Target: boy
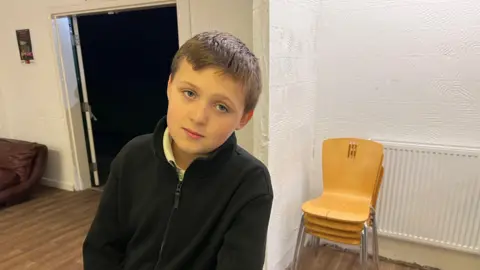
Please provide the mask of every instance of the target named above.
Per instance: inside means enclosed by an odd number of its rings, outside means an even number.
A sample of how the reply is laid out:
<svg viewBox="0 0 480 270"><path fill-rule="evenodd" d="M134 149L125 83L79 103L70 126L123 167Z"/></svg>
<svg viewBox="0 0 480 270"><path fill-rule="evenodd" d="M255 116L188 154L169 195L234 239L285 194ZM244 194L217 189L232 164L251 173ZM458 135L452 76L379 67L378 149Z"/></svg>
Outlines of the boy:
<svg viewBox="0 0 480 270"><path fill-rule="evenodd" d="M234 131L242 128L250 121L261 91L261 76L258 60L240 40L230 34L217 32L206 32L197 35L182 45L173 60L167 91L169 102L167 116L159 121L154 133L135 138L123 148L112 163L110 175L103 193L98 210L84 243L83 252L85 270L113 270L117 269L134 270L261 270L264 262L266 237L273 197L269 173L264 165L237 145Z"/></svg>

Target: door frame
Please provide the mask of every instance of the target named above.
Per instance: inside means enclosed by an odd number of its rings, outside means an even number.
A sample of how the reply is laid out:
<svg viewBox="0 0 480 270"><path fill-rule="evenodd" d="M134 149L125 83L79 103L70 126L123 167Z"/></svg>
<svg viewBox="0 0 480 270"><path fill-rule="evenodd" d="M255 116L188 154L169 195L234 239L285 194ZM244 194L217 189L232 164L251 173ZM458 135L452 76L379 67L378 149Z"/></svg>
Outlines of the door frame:
<svg viewBox="0 0 480 270"><path fill-rule="evenodd" d="M90 172L90 176L93 180L94 186L99 186L100 182L97 165L97 160L95 144L93 132L92 121L95 117L92 111L88 96L88 92L83 62L83 56L81 47L81 43L78 25L77 16L73 14L70 18L74 44L72 44L74 49L74 54L77 79L81 93L79 93L80 101L80 107L82 111L84 128L86 137L88 158Z"/></svg>
<svg viewBox="0 0 480 270"><path fill-rule="evenodd" d="M90 161L96 161L93 134L91 129L90 114L86 112L87 129L86 136L84 128L75 128L79 125L84 125L82 106L74 106L69 98L68 90L66 86L66 81L62 81L62 76L65 72L61 52L61 45L59 42L56 49L54 39L59 40L59 35L56 25L56 19L67 17L75 18L77 15L96 14L117 11L127 11L151 8L159 8L175 5L177 10L177 25L178 29L179 45L183 44L187 40L192 36L190 20L190 0L158 0L154 1L142 0L120 0L112 3L112 1L97 1L85 2L79 5L71 5L50 8L52 24L51 32L52 44L55 57L60 58L61 67L56 66L56 75L61 89L60 94L66 109L64 113L68 128L74 172L72 176L74 180L74 190L84 190L92 187L92 176L98 184L98 171L91 174L85 172L90 172ZM85 82L83 65L79 64L79 71L83 85ZM88 97L85 85L82 88L84 99L88 102ZM82 61L81 52L77 50L79 62ZM78 33L78 28L73 30ZM84 154L87 151L88 155Z"/></svg>

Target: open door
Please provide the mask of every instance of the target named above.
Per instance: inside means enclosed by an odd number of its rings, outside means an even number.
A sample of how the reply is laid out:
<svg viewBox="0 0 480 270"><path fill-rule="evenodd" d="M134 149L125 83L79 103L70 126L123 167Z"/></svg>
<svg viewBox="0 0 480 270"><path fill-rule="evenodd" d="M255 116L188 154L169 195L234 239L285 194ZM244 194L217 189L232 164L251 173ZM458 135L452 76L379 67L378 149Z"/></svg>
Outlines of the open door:
<svg viewBox="0 0 480 270"><path fill-rule="evenodd" d="M92 125L92 120L96 121L97 120L92 111L91 106L88 101L88 95L85 76L83 64L82 52L81 48L78 25L76 16L72 16L70 19L72 43L73 47L75 66L76 68L77 80L79 83L79 96L81 104L81 109L85 116L83 117L87 141L89 155L89 161L91 174L93 181L92 186L99 186L100 184L96 156Z"/></svg>
<svg viewBox="0 0 480 270"><path fill-rule="evenodd" d="M62 43L70 55L67 67L62 66L61 71L69 73L70 80L75 86L75 91L71 91L71 85L65 91L68 101L67 117L72 145L74 161L84 174L79 178L89 186L100 187L107 182L111 163L123 146L134 138L143 134L151 133L160 118L165 116L168 108L168 99L165 92L158 89L167 86L171 62L179 47L178 40L177 14L175 6L159 8L129 11L112 14L104 14L82 15L62 18ZM150 50L144 50L146 44L155 44L155 54ZM162 31L152 34L158 25L163 25ZM124 29L133 25L129 31ZM101 57L113 55L117 57ZM92 104L95 110L93 115ZM76 97L70 93L76 93Z"/></svg>
<svg viewBox="0 0 480 270"><path fill-rule="evenodd" d="M78 27L76 23L76 17L54 17L54 23L53 28L56 35L54 39L60 73L65 101L69 115L67 119L72 130L72 146L75 157L74 158L78 172L78 178L76 176L75 189L82 190L91 186L99 186L99 181L93 135L91 121L95 118L89 106L82 60L80 43L78 36Z"/></svg>

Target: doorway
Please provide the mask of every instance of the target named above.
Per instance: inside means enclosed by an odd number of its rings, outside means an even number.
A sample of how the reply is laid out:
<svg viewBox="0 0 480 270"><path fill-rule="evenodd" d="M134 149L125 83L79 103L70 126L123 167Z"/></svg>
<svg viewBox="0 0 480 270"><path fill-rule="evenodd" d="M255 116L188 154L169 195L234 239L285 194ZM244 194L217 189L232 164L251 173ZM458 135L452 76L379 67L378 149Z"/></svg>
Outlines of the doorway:
<svg viewBox="0 0 480 270"><path fill-rule="evenodd" d="M57 43L61 43L61 54L59 64L62 68L70 105L78 103L82 112L82 128L86 143L85 147L90 166L90 178L92 187L102 187L107 181L112 160L126 143L138 135L151 133L159 119L166 114L168 102L166 95L166 89L172 59L179 46L176 6L167 6L140 10L118 11L59 18L55 20L58 37Z"/></svg>

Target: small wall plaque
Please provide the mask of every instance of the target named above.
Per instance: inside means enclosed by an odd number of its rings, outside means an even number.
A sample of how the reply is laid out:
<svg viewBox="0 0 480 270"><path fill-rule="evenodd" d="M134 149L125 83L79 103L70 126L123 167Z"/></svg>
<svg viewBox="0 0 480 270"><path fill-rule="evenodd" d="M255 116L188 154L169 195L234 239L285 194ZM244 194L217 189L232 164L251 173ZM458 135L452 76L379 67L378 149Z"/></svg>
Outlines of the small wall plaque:
<svg viewBox="0 0 480 270"><path fill-rule="evenodd" d="M22 29L20 30L16 30L17 41L19 49L20 57L20 58L23 63L30 64L30 62L34 59L31 40L30 33L29 29Z"/></svg>

